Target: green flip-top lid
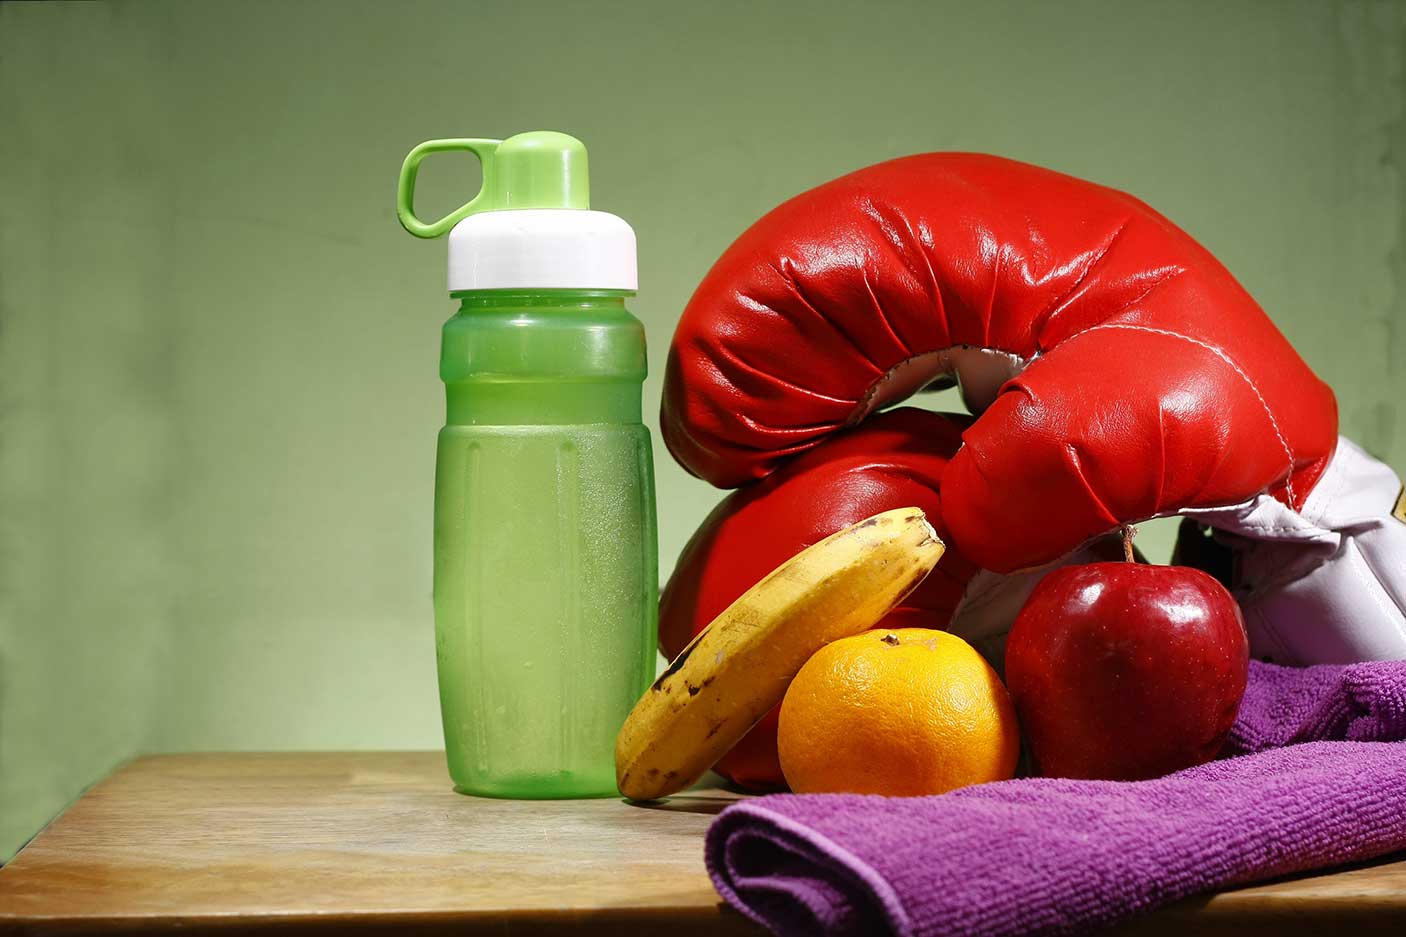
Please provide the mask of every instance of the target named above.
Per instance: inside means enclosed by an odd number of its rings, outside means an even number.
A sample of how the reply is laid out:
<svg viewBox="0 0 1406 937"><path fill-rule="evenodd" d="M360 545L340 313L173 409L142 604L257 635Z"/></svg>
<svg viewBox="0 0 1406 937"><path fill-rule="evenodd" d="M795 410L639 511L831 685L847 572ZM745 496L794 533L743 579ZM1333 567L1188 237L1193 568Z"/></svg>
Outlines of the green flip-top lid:
<svg viewBox="0 0 1406 937"><path fill-rule="evenodd" d="M419 144L407 157L401 169L397 205L398 216L403 226L413 235L424 238L440 237L465 217L478 212L540 208L589 210L589 182L587 152L581 140L557 131L531 131L500 140L470 138L435 140ZM414 187L421 161L432 153L455 150L468 151L478 156L482 169L482 185L476 197L434 223L423 222L413 214Z"/></svg>

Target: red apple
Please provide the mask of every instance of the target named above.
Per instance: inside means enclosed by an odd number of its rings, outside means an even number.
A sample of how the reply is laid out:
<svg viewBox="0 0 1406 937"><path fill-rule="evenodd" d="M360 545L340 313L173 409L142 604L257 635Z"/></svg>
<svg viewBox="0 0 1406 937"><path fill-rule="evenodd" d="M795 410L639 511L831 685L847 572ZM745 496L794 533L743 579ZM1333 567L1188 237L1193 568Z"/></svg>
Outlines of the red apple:
<svg viewBox="0 0 1406 937"><path fill-rule="evenodd" d="M1247 682L1248 642L1239 606L1221 584L1198 569L1110 561L1057 569L1039 583L1018 615L1008 637L1005 662L1007 684L1017 708L1022 729L1040 774L1047 776L1131 780L1156 777L1213 759L1234 721Z"/></svg>

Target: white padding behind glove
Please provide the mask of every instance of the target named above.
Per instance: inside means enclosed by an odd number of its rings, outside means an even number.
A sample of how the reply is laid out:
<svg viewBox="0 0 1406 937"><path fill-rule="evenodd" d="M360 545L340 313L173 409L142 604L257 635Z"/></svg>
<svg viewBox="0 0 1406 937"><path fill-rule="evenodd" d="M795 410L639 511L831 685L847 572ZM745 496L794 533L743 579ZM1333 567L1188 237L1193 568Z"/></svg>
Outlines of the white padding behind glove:
<svg viewBox="0 0 1406 937"><path fill-rule="evenodd" d="M1215 539L1231 549L1235 559L1230 576L1230 587L1242 606L1254 656L1290 666L1406 658L1406 509L1401 481L1393 470L1341 436L1335 454L1299 513L1265 495L1231 507L1182 512L1215 530Z"/></svg>

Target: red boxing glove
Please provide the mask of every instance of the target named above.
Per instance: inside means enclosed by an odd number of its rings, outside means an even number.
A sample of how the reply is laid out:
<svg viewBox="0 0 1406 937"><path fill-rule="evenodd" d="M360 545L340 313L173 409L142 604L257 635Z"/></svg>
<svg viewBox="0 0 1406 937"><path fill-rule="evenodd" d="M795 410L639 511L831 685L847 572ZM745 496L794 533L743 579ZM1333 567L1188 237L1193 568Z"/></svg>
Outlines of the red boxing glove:
<svg viewBox="0 0 1406 937"><path fill-rule="evenodd" d="M965 417L952 418L912 408L902 408L875 416L853 431L840 434L781 467L762 482L734 493L717 506L686 545L660 598L660 647L670 659L732 602L782 562L838 530L879 512L913 505L924 509L943 539L939 487L950 456L958 449ZM934 571L879 626L946 628L976 568L950 545ZM748 788L776 788L784 785L776 753L776 714L774 709L715 768L721 773Z"/></svg>
<svg viewBox="0 0 1406 937"><path fill-rule="evenodd" d="M1156 212L1128 195L1026 164L978 154L928 154L881 163L808 191L767 214L733 244L707 275L681 317L666 370L661 426L668 449L692 473L729 488L766 476L785 460L947 374L956 374L976 418L943 474L942 522L963 554L982 567L1005 572L1044 564L1118 525L1187 509L1237 504L1267 492L1291 509L1300 510L1336 446L1336 405L1330 389L1316 378L1249 295L1207 251Z"/></svg>

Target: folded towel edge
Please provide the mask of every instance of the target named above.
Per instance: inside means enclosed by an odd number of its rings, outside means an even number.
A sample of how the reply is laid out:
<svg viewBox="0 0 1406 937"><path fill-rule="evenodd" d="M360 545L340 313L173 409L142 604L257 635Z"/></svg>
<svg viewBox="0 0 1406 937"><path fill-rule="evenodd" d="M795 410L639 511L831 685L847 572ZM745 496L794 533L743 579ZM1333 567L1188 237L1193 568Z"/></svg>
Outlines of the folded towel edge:
<svg viewBox="0 0 1406 937"><path fill-rule="evenodd" d="M761 806L755 801L744 801L729 806L717 820L722 821L729 815L747 814L757 818L792 837L818 852L839 860L870 890L896 937L914 937L913 924L896 891L869 863L832 839L788 817ZM740 899L726 875L721 858L722 842L717 842L719 861L707 863L708 871L716 889L736 907L745 908L752 917L750 905ZM710 832L717 830L722 834L721 839L728 838L727 823L715 822ZM765 926L767 921L755 918ZM705 850L711 856L712 848Z"/></svg>

